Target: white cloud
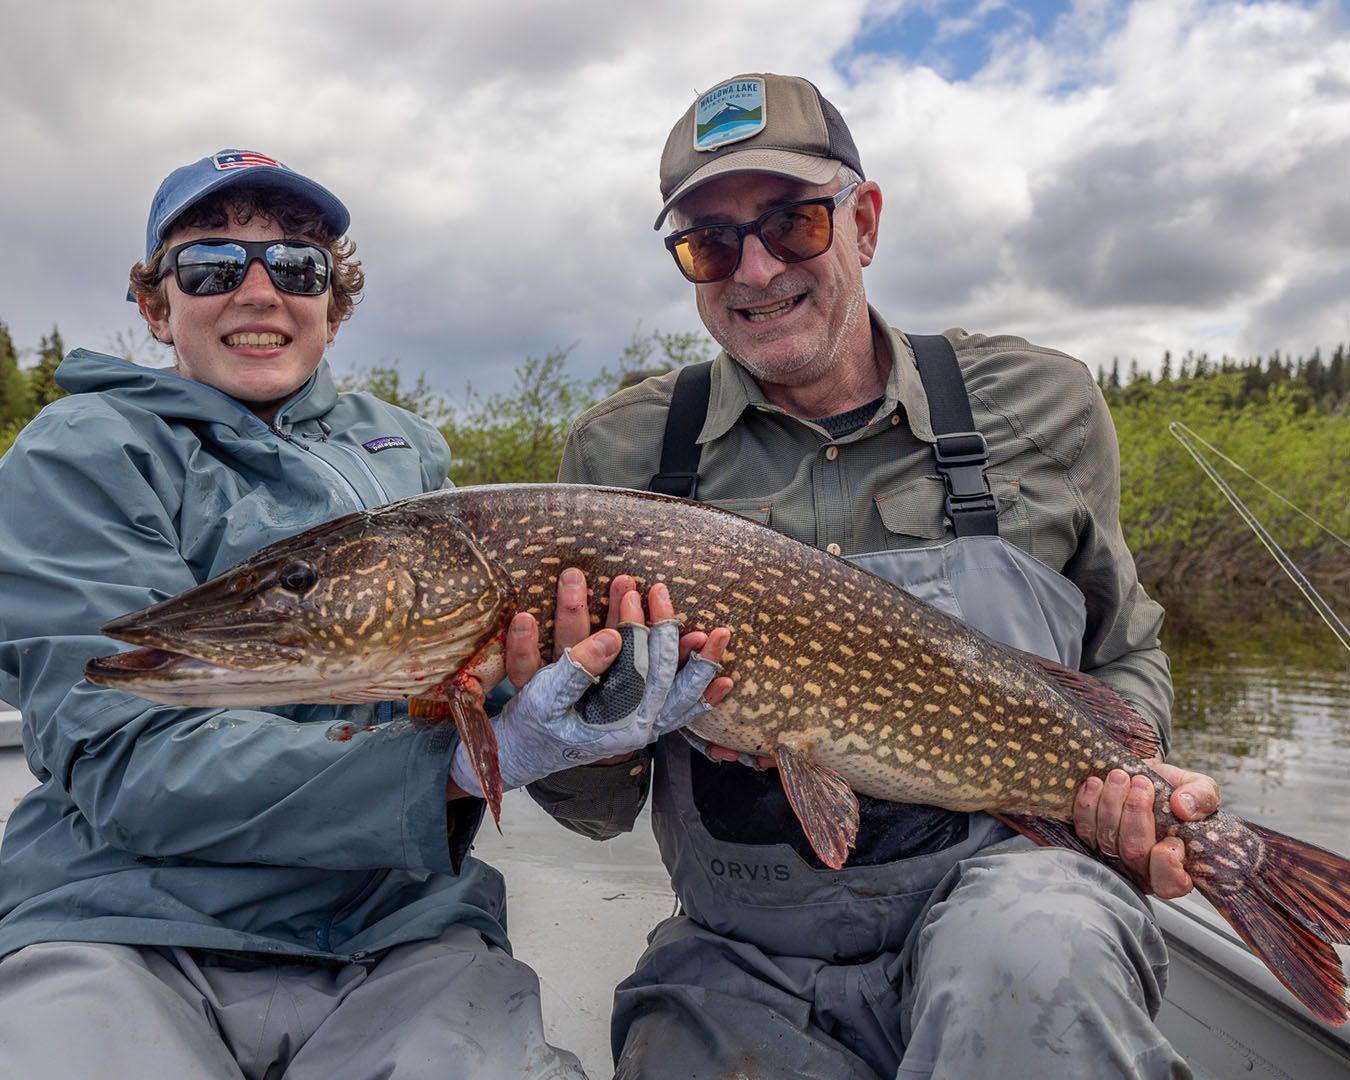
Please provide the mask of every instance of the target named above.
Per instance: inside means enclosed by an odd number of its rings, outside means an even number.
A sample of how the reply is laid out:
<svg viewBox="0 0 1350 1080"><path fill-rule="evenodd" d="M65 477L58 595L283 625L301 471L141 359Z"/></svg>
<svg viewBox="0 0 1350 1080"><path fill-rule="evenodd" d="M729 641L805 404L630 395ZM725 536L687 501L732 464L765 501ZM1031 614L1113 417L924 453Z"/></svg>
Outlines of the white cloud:
<svg viewBox="0 0 1350 1080"><path fill-rule="evenodd" d="M881 258L872 273L870 294L904 323L930 329L954 323L973 328L1006 327L1076 353L1096 366L1118 356L1155 367L1165 349L1250 355L1279 349L1303 353L1350 338L1346 300L1319 283L1350 267L1350 202L1337 179L1350 167L1350 101L1343 76L1350 53L1343 13L1335 7L1145 2L1112 13L1085 7L1063 21L1049 42L1021 41L969 82L954 82L870 59L855 79L874 96L852 123L872 159L867 168L888 190L885 245L902 236L901 264Z"/></svg>
<svg viewBox="0 0 1350 1080"><path fill-rule="evenodd" d="M575 342L579 369L611 363L635 328L697 329L692 299L652 231L658 158L667 130L700 89L741 70L782 70L810 76L842 110L886 199L881 251L868 277L871 299L900 326L1018 332L1104 365L1115 355L1155 365L1163 351L1300 352L1350 339L1344 290L1350 271L1350 79L1350 32L1338 4L1180 2L1080 3L1041 41L1020 20L1000 34L989 65L968 81L852 47L864 23L906 9L902 2L592 4L505 0L483 6L348 2L289 9L259 0L143 1L134 9L86 0L43 6L0 0L0 121L7 157L0 214L0 314L22 346L58 325L69 344L100 348L136 323L122 283L141 246L150 194L169 169L226 145L264 149L328 184L346 200L368 276L367 296L332 353L340 369L398 358L443 389L504 388L517 360Z"/></svg>

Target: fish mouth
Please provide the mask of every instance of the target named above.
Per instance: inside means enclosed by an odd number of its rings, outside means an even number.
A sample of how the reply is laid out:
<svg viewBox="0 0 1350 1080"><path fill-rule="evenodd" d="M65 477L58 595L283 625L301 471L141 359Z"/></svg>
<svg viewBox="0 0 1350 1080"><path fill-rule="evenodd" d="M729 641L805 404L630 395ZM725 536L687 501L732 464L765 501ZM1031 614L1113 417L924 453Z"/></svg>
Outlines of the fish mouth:
<svg viewBox="0 0 1350 1080"><path fill-rule="evenodd" d="M302 629L281 620L254 619L246 621L226 621L178 627L170 620L148 621L143 610L103 624L101 630L106 636L142 647L132 653L124 653L102 659L111 661L138 654L140 658L132 662L142 671L160 670L175 660L192 659L208 666L231 670L255 672L304 661L307 638Z"/></svg>
<svg viewBox="0 0 1350 1080"><path fill-rule="evenodd" d="M282 662L264 666L229 666L168 649L149 647L89 659L84 670L85 679L96 686L120 690L160 704L201 706L267 705L302 703L311 700L324 700L329 694L325 675L310 668L301 668Z"/></svg>
<svg viewBox="0 0 1350 1080"><path fill-rule="evenodd" d="M115 676L122 673L135 674L158 671L182 661L192 662L192 658L179 653L157 648L143 648L107 656L90 659L85 670Z"/></svg>
<svg viewBox="0 0 1350 1080"><path fill-rule="evenodd" d="M196 682L215 673L233 672L237 670L181 653L151 646L90 659L85 665L85 679L97 685L116 688L134 688L143 682L164 683Z"/></svg>
<svg viewBox="0 0 1350 1080"><path fill-rule="evenodd" d="M186 676L203 676L213 674L256 674L259 669L255 666L246 667L217 662L188 654L157 647L146 647L90 659L86 665L86 677L102 685L110 685L114 682L128 682L140 679L169 677L180 679ZM283 659L271 667L283 666Z"/></svg>

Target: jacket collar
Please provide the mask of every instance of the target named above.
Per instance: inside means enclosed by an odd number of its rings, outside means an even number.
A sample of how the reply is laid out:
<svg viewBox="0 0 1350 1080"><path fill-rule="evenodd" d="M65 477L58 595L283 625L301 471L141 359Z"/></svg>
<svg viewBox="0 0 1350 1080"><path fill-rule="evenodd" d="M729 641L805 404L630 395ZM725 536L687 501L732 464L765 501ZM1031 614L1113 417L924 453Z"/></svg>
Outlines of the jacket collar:
<svg viewBox="0 0 1350 1080"><path fill-rule="evenodd" d="M168 368L151 368L124 359L77 348L67 355L58 367L55 376L57 383L70 393L108 393L161 417L226 424L241 432L263 423L245 404L207 385L178 375ZM307 382L278 411L278 423L284 427L325 414L334 406L337 394L326 358Z"/></svg>

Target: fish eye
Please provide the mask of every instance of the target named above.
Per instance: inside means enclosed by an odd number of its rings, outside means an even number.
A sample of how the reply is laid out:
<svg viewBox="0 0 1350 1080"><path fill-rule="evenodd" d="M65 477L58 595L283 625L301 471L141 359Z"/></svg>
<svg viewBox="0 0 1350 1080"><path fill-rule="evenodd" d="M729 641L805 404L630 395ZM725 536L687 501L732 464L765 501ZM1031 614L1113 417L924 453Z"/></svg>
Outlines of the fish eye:
<svg viewBox="0 0 1350 1080"><path fill-rule="evenodd" d="M286 566L279 574L278 579L283 588L298 594L304 593L314 585L318 576L316 570L308 563L301 561L297 561Z"/></svg>

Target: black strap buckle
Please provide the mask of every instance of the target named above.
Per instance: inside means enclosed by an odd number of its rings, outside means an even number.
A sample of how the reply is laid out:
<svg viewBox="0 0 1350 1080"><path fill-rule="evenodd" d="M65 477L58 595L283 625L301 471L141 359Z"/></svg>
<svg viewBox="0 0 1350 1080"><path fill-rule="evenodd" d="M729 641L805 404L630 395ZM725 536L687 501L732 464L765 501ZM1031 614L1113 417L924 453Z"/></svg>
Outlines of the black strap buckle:
<svg viewBox="0 0 1350 1080"><path fill-rule="evenodd" d="M653 476L647 489L653 492L692 500L697 498L699 472L673 472L671 473L659 473Z"/></svg>
<svg viewBox="0 0 1350 1080"><path fill-rule="evenodd" d="M955 524L956 515L978 512L996 512L996 503L984 472L988 459L987 443L983 435L977 431L944 433L936 438L935 457L939 470L943 476L947 492L944 508Z"/></svg>

